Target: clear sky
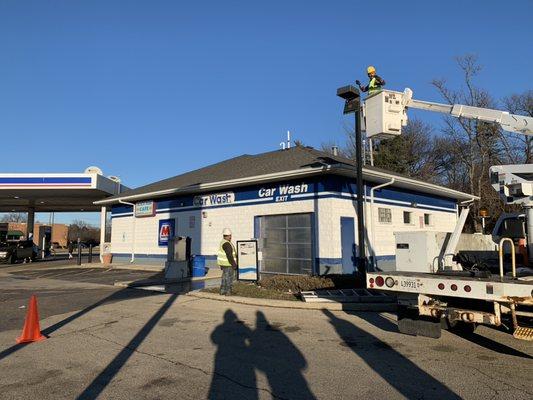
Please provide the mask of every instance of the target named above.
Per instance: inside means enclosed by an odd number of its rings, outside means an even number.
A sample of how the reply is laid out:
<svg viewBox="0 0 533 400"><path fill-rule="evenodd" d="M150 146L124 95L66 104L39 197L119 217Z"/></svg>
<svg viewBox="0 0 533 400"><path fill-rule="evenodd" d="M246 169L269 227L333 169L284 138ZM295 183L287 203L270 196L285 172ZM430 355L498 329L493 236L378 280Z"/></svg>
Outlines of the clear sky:
<svg viewBox="0 0 533 400"><path fill-rule="evenodd" d="M345 141L340 101L335 95L335 89L358 78L364 81L366 65L374 64L391 89L412 88L417 99L441 101L429 81L446 76L452 86L460 83L453 57L474 52L484 68L477 83L498 98L532 88L533 68L533 1L328 1L151 1L85 0L35 1L1 0L0 5L0 132L2 140L2 172L76 172L97 164L107 175L119 175L127 186L135 187L245 153L257 153L277 149L287 130L307 145L318 146L324 141ZM428 120L439 122L426 113Z"/></svg>

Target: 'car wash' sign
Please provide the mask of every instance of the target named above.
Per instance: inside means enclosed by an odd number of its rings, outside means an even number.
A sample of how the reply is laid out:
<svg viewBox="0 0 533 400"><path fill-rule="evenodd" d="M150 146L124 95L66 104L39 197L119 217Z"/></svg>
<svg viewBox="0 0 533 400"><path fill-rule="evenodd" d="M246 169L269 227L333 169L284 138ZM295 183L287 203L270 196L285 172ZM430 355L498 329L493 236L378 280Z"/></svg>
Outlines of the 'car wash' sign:
<svg viewBox="0 0 533 400"><path fill-rule="evenodd" d="M136 203L135 208L135 216L136 218L143 217L151 217L155 215L156 207L155 202L153 201L144 201Z"/></svg>
<svg viewBox="0 0 533 400"><path fill-rule="evenodd" d="M174 237L175 227L175 219L164 219L159 221L158 240L158 246L168 246L168 242L170 238Z"/></svg>
<svg viewBox="0 0 533 400"><path fill-rule="evenodd" d="M235 202L235 194L232 192L225 193L212 194L208 195L196 196L193 199L193 206L202 206L204 207L221 205L230 204Z"/></svg>
<svg viewBox="0 0 533 400"><path fill-rule="evenodd" d="M258 192L259 198L273 198L277 202L282 202L290 200L291 195L298 194L308 193L309 189L307 184L302 183L300 184L282 184L275 187L266 188L268 187L262 187Z"/></svg>

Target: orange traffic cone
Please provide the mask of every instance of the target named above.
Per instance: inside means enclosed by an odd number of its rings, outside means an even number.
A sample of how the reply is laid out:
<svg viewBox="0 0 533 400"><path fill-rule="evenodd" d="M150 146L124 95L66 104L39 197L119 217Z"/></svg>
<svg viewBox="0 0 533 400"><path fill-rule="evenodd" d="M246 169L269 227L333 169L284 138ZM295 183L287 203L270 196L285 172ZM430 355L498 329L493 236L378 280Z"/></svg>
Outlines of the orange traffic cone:
<svg viewBox="0 0 533 400"><path fill-rule="evenodd" d="M28 312L27 313L25 322L21 336L15 341L18 343L27 343L37 341L41 341L47 338L41 334L39 320L37 305L37 300L35 295L32 295L30 299Z"/></svg>

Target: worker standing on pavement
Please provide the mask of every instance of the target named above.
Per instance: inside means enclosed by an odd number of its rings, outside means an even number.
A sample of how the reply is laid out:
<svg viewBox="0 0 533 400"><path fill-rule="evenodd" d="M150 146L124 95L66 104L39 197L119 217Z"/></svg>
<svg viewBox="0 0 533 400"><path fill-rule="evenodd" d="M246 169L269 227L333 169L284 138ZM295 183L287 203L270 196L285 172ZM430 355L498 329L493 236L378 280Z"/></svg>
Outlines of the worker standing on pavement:
<svg viewBox="0 0 533 400"><path fill-rule="evenodd" d="M356 83L359 87L362 92L367 92L369 96L380 92L385 84L384 80L376 74L376 69L372 66L367 67L367 74L369 78L369 85L363 86L359 80L356 80Z"/></svg>
<svg viewBox="0 0 533 400"><path fill-rule="evenodd" d="M231 241L232 237L232 233L230 229L226 228L222 231L223 239L220 244L217 257L217 262L223 272L221 281L220 292L221 295L231 295L233 282L235 275L235 271L237 268L236 255L236 251L235 247Z"/></svg>
<svg viewBox="0 0 533 400"><path fill-rule="evenodd" d="M73 258L73 255L74 245L72 240L69 240L68 245L68 258L71 259Z"/></svg>

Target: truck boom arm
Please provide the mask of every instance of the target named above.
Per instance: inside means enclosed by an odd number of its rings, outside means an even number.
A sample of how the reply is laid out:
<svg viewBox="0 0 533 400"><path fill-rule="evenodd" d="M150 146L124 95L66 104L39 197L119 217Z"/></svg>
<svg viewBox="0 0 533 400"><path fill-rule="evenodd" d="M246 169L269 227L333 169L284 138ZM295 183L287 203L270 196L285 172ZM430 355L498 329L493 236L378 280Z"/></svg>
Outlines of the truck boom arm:
<svg viewBox="0 0 533 400"><path fill-rule="evenodd" d="M497 123L506 131L528 135L533 135L533 118L520 115L510 114L504 111L483 108L458 104L451 105L431 102L412 99L413 92L409 88L405 88L402 102L403 106L413 108L444 113L459 118L473 119L488 122Z"/></svg>

